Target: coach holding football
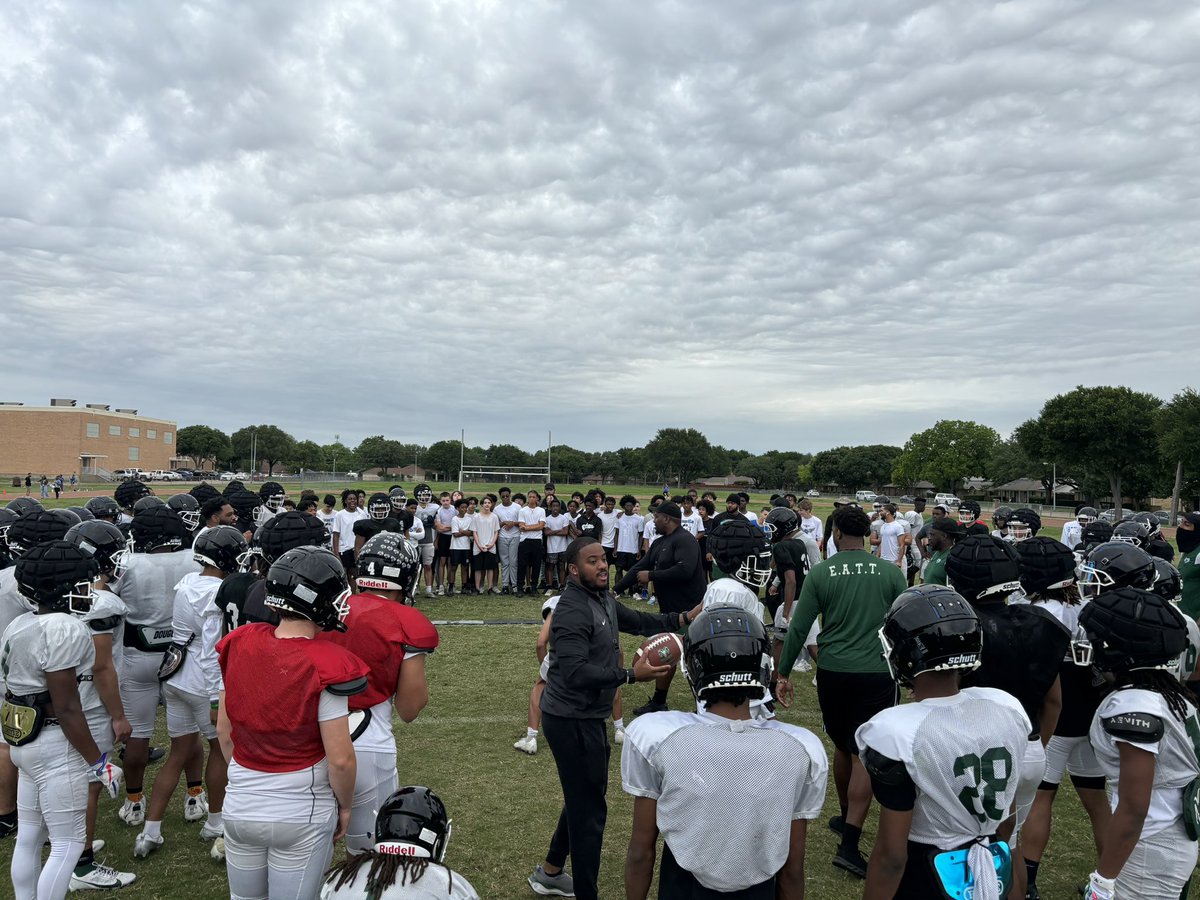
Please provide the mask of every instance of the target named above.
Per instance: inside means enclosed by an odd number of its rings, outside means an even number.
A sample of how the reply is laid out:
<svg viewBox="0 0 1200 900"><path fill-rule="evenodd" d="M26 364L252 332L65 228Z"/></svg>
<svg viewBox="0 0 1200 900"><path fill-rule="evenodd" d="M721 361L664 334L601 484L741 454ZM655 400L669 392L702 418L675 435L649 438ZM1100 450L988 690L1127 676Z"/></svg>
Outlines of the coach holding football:
<svg viewBox="0 0 1200 900"><path fill-rule="evenodd" d="M541 704L543 732L555 759L565 802L545 860L527 880L538 895L576 896L582 900L596 900L602 841L607 815L606 797L610 750L605 721L611 709L615 692L621 685L650 680L669 671L669 667L651 665L648 656L639 657L631 670L619 665L619 632L649 636L663 632L675 632L687 626L694 612L669 612L655 616L623 607L609 589L609 565L603 547L595 538L579 537L570 544L566 553L568 578L551 623L552 656ZM568 854L572 857L573 878L563 870Z"/></svg>

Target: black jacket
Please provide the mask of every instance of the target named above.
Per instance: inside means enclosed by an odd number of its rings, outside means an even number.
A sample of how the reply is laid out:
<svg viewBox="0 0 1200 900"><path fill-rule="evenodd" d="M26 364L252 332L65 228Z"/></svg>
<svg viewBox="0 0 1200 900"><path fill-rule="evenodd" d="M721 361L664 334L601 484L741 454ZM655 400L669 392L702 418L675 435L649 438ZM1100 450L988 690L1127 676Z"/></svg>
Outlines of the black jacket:
<svg viewBox="0 0 1200 900"><path fill-rule="evenodd" d="M620 685L627 683L627 669L620 666L619 632L649 636L663 632L677 632L680 626L678 613L653 615L632 610L618 603L612 591L598 592L587 589L573 578L569 578L553 614L551 625L551 660L540 706L543 713L570 718L606 718L610 713L615 692Z"/></svg>
<svg viewBox="0 0 1200 900"><path fill-rule="evenodd" d="M707 585L707 580L703 569L699 542L686 529L679 527L670 535L661 535L651 546L649 550L626 574L614 589L618 594L637 584L636 574L649 569L651 581L655 584L655 596L663 612L686 612L702 601Z"/></svg>

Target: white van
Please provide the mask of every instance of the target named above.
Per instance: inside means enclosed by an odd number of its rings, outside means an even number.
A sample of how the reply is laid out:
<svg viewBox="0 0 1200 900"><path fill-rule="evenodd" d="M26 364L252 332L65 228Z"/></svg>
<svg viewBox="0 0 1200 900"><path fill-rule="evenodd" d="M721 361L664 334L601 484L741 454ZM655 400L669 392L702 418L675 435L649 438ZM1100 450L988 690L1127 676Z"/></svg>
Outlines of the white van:
<svg viewBox="0 0 1200 900"><path fill-rule="evenodd" d="M875 492L868 490L863 491L858 491L855 497L856 501L863 502L873 502L878 496Z"/></svg>
<svg viewBox="0 0 1200 900"><path fill-rule="evenodd" d="M934 505L943 505L949 508L958 508L961 502L959 498L953 494L947 493L937 493L934 499Z"/></svg>

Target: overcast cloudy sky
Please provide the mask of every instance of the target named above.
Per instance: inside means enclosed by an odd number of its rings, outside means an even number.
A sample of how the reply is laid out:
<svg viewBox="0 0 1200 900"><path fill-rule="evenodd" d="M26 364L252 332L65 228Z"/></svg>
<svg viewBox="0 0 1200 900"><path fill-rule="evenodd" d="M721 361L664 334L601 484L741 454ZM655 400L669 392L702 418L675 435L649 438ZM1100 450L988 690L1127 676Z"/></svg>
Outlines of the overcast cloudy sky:
<svg viewBox="0 0 1200 900"><path fill-rule="evenodd" d="M537 2L121 2L67 1L0 6L0 399L44 405L51 396L137 407L145 414L228 429L265 421L321 442L377 434L424 443L467 431L468 443L543 446L546 436L589 450L644 443L662 425L694 425L725 446L817 450L839 443L896 442L944 417L968 417L1007 431L1075 384L1125 384L1166 397L1197 379L1200 322L1200 12L1179 0L1016 0L1012 2Z"/></svg>

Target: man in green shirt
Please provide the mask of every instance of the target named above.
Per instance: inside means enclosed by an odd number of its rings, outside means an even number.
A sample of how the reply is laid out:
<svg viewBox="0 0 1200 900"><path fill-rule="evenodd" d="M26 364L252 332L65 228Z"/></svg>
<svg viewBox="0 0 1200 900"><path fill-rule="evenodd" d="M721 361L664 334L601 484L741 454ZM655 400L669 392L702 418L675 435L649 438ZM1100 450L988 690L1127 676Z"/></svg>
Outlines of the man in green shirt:
<svg viewBox="0 0 1200 900"><path fill-rule="evenodd" d="M866 877L866 862L859 849L861 831L872 796L870 777L859 760L854 732L874 715L898 702L897 692L883 656L878 634L893 601L908 587L903 571L893 563L881 560L863 549L871 528L867 515L857 507L845 506L835 510L831 522L837 554L812 567L804 582L792 616L780 660L776 697L785 706L789 706L794 692L788 676L818 615L823 622L818 640L817 689L825 730L834 746L834 774L842 815L830 821L830 827L843 835L832 864L859 877Z"/></svg>
<svg viewBox="0 0 1200 900"><path fill-rule="evenodd" d="M1179 515L1176 540L1181 556L1179 563L1179 569L1182 581L1182 610L1194 619L1200 618L1200 513L1192 512Z"/></svg>
<svg viewBox="0 0 1200 900"><path fill-rule="evenodd" d="M928 584L947 585L945 563L955 543L965 534L962 526L952 519L946 517L934 520L931 524L928 539L928 546L932 552L922 574L922 582Z"/></svg>

